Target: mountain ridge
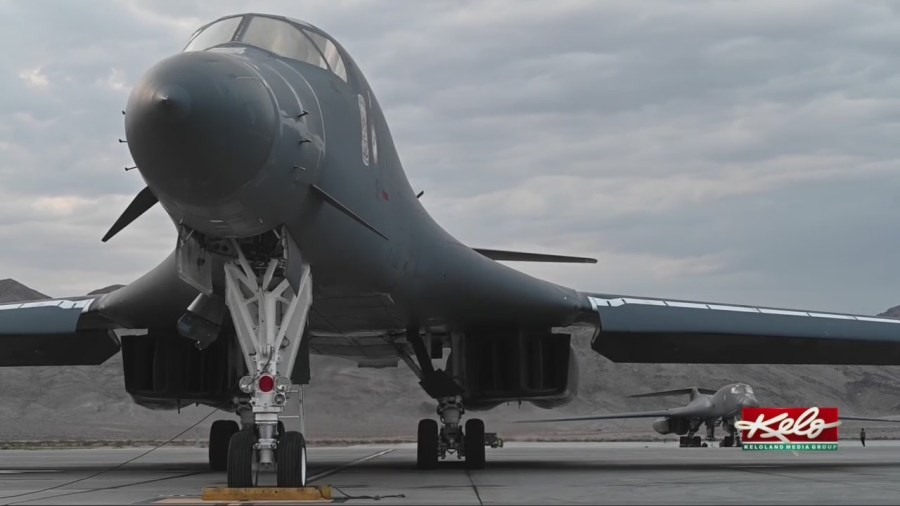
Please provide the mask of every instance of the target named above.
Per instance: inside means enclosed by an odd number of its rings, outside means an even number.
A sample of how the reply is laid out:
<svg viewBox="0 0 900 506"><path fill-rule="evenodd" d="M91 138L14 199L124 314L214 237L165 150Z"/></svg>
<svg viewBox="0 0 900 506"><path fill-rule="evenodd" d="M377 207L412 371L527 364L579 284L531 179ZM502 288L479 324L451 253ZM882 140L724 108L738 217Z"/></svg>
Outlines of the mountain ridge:
<svg viewBox="0 0 900 506"><path fill-rule="evenodd" d="M12 278L0 279L0 303L14 302L47 299L50 297L27 286Z"/></svg>

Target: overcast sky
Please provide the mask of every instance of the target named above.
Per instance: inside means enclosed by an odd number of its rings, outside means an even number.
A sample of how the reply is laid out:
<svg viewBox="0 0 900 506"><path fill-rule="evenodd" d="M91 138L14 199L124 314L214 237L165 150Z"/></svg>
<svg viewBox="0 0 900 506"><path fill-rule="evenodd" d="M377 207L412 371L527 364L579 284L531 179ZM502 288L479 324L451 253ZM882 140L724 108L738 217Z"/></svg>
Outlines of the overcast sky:
<svg viewBox="0 0 900 506"><path fill-rule="evenodd" d="M582 290L852 312L872 314L900 302L900 3L810 0L734 2L566 1L215 1L0 1L2 88L0 92L0 274L59 297L133 279L162 260L175 244L174 228L158 206L108 243L99 239L143 185L139 173L122 170L133 163L124 144L123 110L130 88L153 63L180 50L197 26L223 15L253 10L282 14L315 24L339 40L361 66L381 103L413 188L425 190L424 204L446 229L469 245L598 257L599 265L516 265L529 273Z"/></svg>

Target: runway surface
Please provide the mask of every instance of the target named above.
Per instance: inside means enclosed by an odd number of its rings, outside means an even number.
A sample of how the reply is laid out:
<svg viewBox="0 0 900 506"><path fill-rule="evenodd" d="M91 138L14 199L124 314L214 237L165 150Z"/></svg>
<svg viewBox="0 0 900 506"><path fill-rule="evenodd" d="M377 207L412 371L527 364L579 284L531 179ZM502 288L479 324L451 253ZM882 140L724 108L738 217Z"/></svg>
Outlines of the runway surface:
<svg viewBox="0 0 900 506"><path fill-rule="evenodd" d="M436 471L416 471L414 445L368 445L329 448L313 447L309 450L312 484L336 486L334 502L367 503L389 504L628 503L716 503L864 504L896 503L900 495L900 442L871 440L864 449L855 441L843 441L837 452L784 453L743 451L733 448L678 448L671 443L508 443L504 449L488 449L488 468L482 471L467 471L454 455ZM202 487L225 484L224 473L208 472L206 448L162 448L124 466L88 479L83 479L124 462L144 452L148 448L41 450L0 450L0 504L197 504ZM264 484L274 484L274 475L264 475Z"/></svg>

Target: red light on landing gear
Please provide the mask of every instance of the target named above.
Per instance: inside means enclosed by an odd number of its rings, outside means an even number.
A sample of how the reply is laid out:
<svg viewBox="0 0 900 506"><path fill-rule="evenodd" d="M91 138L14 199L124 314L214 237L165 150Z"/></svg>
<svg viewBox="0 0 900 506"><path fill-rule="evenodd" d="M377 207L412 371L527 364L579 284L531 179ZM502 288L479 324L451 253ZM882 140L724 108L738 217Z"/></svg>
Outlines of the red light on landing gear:
<svg viewBox="0 0 900 506"><path fill-rule="evenodd" d="M262 393L267 393L273 390L275 386L275 381L273 377L268 375L262 375L259 379L258 383L259 389Z"/></svg>

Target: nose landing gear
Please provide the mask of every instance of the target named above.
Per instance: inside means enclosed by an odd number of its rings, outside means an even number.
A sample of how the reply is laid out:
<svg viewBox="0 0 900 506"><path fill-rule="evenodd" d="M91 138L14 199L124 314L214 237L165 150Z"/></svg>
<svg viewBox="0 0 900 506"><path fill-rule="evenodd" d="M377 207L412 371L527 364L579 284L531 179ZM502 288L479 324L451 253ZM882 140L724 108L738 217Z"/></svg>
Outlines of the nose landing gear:
<svg viewBox="0 0 900 506"><path fill-rule="evenodd" d="M305 438L298 432L285 432L278 419L292 391L289 377L298 353L312 299L312 282L309 266L283 256L265 256L257 254L249 259L236 240L231 242L238 258L225 264L226 303L231 313L239 343L250 375L240 379L240 389L250 396L248 408L242 412L243 429L232 434L228 445L226 470L228 487L250 487L258 485L259 471L276 470L277 485L283 487L302 487L306 485L307 458ZM225 426L221 425L216 438L224 437ZM289 260L298 272L287 273ZM221 445L217 442L216 453L221 452ZM284 240L292 240L285 233ZM229 424L229 431L235 428Z"/></svg>

